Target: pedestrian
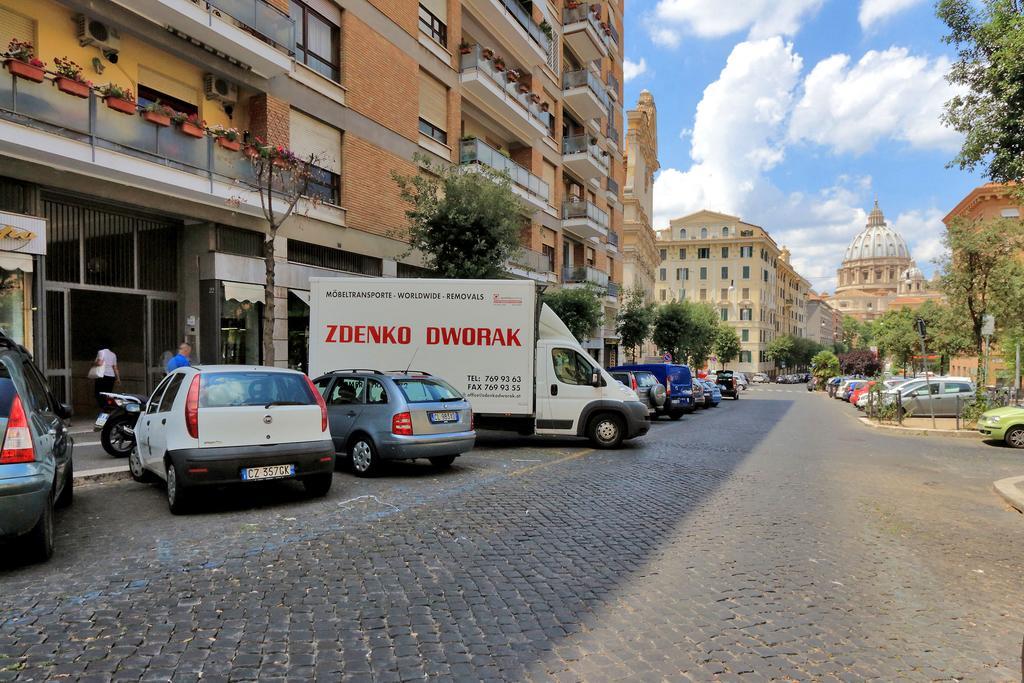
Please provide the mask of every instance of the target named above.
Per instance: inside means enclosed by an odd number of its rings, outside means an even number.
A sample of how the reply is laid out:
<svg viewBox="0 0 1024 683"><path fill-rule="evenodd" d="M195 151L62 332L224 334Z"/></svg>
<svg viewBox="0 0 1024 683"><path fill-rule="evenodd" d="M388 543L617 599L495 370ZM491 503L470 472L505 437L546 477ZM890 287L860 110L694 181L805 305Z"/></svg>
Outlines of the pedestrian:
<svg viewBox="0 0 1024 683"><path fill-rule="evenodd" d="M166 369L168 373L172 372L176 369L182 367L188 367L191 363L190 359L191 347L187 342L184 342L178 346L178 353L167 362Z"/></svg>
<svg viewBox="0 0 1024 683"><path fill-rule="evenodd" d="M119 369L116 354L105 346L98 351L91 374L94 378L94 391L98 409L102 410L106 402L105 398L100 394L103 392L112 392L115 383L120 383Z"/></svg>

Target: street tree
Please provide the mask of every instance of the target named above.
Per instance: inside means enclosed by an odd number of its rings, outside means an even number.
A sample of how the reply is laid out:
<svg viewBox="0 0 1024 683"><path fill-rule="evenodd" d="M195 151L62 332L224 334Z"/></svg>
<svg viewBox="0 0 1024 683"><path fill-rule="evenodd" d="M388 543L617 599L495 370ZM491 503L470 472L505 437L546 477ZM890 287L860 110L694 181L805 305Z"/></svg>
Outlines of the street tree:
<svg viewBox="0 0 1024 683"><path fill-rule="evenodd" d="M889 310L877 321L875 342L881 356L890 360L895 365L905 370L914 365L914 357L920 355L920 339L916 328L914 313L908 309Z"/></svg>
<svg viewBox="0 0 1024 683"><path fill-rule="evenodd" d="M545 293L542 297L543 303L547 304L558 316L578 341L584 341L592 337L596 328L602 324L603 318L603 308L600 295L595 287L583 286L585 287L564 288L551 292Z"/></svg>
<svg viewBox="0 0 1024 683"><path fill-rule="evenodd" d="M838 357L832 352L828 350L821 350L812 358L813 374L823 386L824 382L840 373L840 365Z"/></svg>
<svg viewBox="0 0 1024 683"><path fill-rule="evenodd" d="M735 329L728 325L720 325L716 334L714 346L714 353L717 357L723 369L729 363L733 361L739 356L741 349L741 344L740 339Z"/></svg>
<svg viewBox="0 0 1024 683"><path fill-rule="evenodd" d="M685 362L683 347L689 323L689 315L685 302L671 302L659 306L656 310L652 328L652 340L658 349L671 355L673 361L678 363Z"/></svg>
<svg viewBox="0 0 1024 683"><path fill-rule="evenodd" d="M806 367L810 365L814 356L823 348L821 344L807 337L793 337L792 362L794 366L801 367Z"/></svg>
<svg viewBox="0 0 1024 683"><path fill-rule="evenodd" d="M959 92L946 103L943 121L964 136L962 147L952 164L971 171L982 165L986 176L997 183L1024 180L1024 128L1021 124L1021 113L1024 108L1024 0L938 0L937 15L950 29L944 40L957 48L957 60L950 69L948 79Z"/></svg>
<svg viewBox="0 0 1024 683"><path fill-rule="evenodd" d="M464 166L434 165L424 156L417 154L416 159L421 168L420 173L412 175L391 174L398 187L401 198L412 207L405 212L409 220L408 235L395 235L408 240L410 253L415 250L423 254L426 267L442 277L458 279L496 278L505 276L508 261L521 251L520 234L529 217L513 189L507 172L500 172L483 165L475 165L471 171Z"/></svg>
<svg viewBox="0 0 1024 683"><path fill-rule="evenodd" d="M872 343L872 329L871 325L852 316L848 315L844 315L842 321L842 340L847 349L866 348Z"/></svg>
<svg viewBox="0 0 1024 683"><path fill-rule="evenodd" d="M689 306L691 326L683 350L691 365L697 368L704 367L713 350L720 327L720 315L710 304L704 303L684 302Z"/></svg>
<svg viewBox="0 0 1024 683"><path fill-rule="evenodd" d="M688 363L696 367L702 367L710 355L715 342L718 326L718 315L710 305L685 301L668 303L659 307L656 313L653 329L652 340L660 350L671 353L676 363Z"/></svg>
<svg viewBox="0 0 1024 683"><path fill-rule="evenodd" d="M863 349L856 349L839 356L839 360L841 371L848 374L857 374L867 376L872 376L878 373L881 367L880 363L876 355L869 350Z"/></svg>
<svg viewBox="0 0 1024 683"><path fill-rule="evenodd" d="M791 367L793 363L793 358L794 342L793 338L787 335L777 337L769 343L766 349L766 354L769 360L773 361L777 367Z"/></svg>
<svg viewBox="0 0 1024 683"><path fill-rule="evenodd" d="M654 319L654 306L646 302L645 292L638 287L628 291L625 303L617 318L617 330L623 347L629 350L633 361L636 362L637 350L649 337Z"/></svg>

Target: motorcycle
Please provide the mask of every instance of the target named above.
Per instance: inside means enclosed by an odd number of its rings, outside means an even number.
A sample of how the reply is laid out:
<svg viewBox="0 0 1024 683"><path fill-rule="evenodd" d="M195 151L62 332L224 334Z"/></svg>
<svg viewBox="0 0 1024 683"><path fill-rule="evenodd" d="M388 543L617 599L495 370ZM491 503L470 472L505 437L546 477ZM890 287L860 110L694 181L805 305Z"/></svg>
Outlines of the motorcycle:
<svg viewBox="0 0 1024 683"><path fill-rule="evenodd" d="M101 443L105 451L113 457L127 457L136 445L134 429L146 400L145 396L133 394L123 394L108 392L100 392L107 400L107 408L99 414L94 424L94 431L101 431Z"/></svg>

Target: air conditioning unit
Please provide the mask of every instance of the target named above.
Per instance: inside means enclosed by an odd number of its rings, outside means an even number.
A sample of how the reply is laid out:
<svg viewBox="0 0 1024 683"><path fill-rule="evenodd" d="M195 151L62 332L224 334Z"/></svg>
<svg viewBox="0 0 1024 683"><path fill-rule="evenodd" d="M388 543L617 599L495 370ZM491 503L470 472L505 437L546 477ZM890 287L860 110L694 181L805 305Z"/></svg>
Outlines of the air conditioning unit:
<svg viewBox="0 0 1024 683"><path fill-rule="evenodd" d="M207 99L220 101L225 104L233 104L237 102L238 96L238 92L237 85L223 78L210 74L206 74L204 78L204 92Z"/></svg>
<svg viewBox="0 0 1024 683"><path fill-rule="evenodd" d="M81 46L93 45L105 51L118 52L120 47L120 38L117 30L84 14L79 14L76 18L77 36Z"/></svg>

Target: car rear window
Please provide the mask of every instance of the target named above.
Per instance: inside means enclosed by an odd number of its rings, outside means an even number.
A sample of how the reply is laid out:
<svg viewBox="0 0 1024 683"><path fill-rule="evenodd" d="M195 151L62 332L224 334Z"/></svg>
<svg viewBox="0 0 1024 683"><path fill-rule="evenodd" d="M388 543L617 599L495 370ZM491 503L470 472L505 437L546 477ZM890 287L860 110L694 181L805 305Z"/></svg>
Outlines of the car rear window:
<svg viewBox="0 0 1024 683"><path fill-rule="evenodd" d="M639 387L649 387L658 384L657 378L652 373L636 373L635 375L637 383Z"/></svg>
<svg viewBox="0 0 1024 683"><path fill-rule="evenodd" d="M421 403L462 400L461 394L445 382L435 379L395 379L395 383L409 403Z"/></svg>
<svg viewBox="0 0 1024 683"><path fill-rule="evenodd" d="M218 372L201 374L199 404L201 408L237 407L274 404L281 405L310 405L317 402L305 379L302 375L281 372L253 372Z"/></svg>
<svg viewBox="0 0 1024 683"><path fill-rule="evenodd" d="M11 407L14 398L17 394L16 388L6 365L0 362L0 418L5 418L9 417Z"/></svg>

